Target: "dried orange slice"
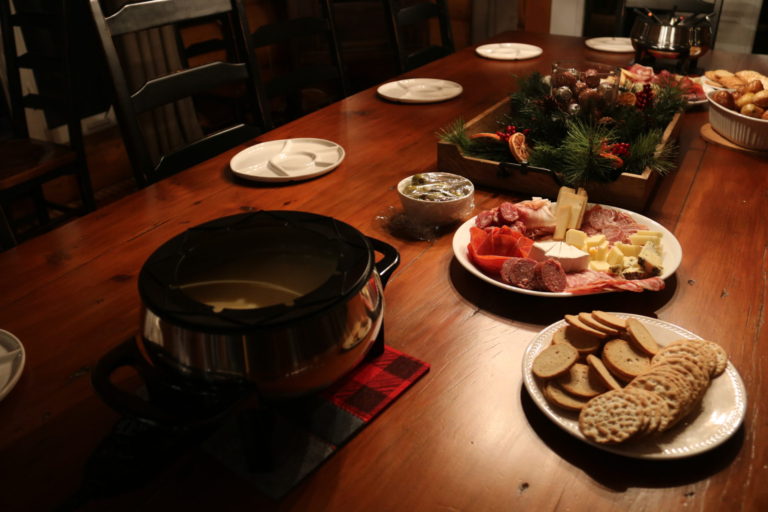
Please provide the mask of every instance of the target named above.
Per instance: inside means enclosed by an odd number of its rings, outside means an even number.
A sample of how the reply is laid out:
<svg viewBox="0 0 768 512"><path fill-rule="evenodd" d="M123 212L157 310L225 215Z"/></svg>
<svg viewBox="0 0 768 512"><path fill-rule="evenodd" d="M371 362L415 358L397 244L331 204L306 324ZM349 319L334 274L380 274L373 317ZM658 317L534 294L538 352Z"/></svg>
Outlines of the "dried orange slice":
<svg viewBox="0 0 768 512"><path fill-rule="evenodd" d="M611 161L611 166L615 169L621 168L624 164L623 159L616 155L612 153L606 152L600 152L599 156Z"/></svg>
<svg viewBox="0 0 768 512"><path fill-rule="evenodd" d="M515 159L520 163L527 162L529 157L529 152L525 140L525 134L518 132L511 135L508 142L509 148Z"/></svg>
<svg viewBox="0 0 768 512"><path fill-rule="evenodd" d="M496 141L500 141L501 140L500 136L494 133L482 132L478 133L477 133L470 136L470 139L491 139Z"/></svg>

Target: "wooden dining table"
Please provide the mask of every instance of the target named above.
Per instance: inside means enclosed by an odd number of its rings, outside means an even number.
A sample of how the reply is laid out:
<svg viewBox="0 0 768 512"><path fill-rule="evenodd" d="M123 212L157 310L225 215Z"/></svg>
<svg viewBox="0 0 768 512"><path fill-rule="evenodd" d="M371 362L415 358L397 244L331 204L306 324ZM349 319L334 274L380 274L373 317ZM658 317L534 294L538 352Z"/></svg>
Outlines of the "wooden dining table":
<svg viewBox="0 0 768 512"><path fill-rule="evenodd" d="M388 221L401 210L395 185L412 173L437 170L436 133L458 119L470 120L516 89L516 78L536 71L547 74L555 60L591 61L627 66L634 55L591 51L582 38L510 31L488 41L529 43L543 48L542 55L525 61L481 59L471 46L402 76L413 78L437 78L459 82L464 92L445 102L406 105L381 99L373 86L133 194L0 255L0 327L18 337L26 350L26 364L15 388L0 402L0 511L70 509L87 510L286 510L319 511L676 510L749 511L768 510L768 309L768 159L703 141L699 128L709 121L706 105L689 109L681 119L678 169L663 178L642 213L670 230L682 246L682 262L661 291L550 298L516 293L484 281L467 271L454 257L451 228L425 241L393 231ZM82 484L89 457L122 418L96 395L88 378L101 356L138 332L141 305L136 278L144 262L161 244L191 227L218 217L262 209L304 211L333 217L397 248L402 261L385 288L384 341L390 346L430 365L429 372L293 489L280 499L269 498L193 444L124 489L103 489L81 502L71 500ZM642 315L673 324L724 346L746 389L747 405L743 423L725 441L697 455L659 459L627 457L596 448L561 428L542 412L524 386L522 363L526 347L544 328L570 314L598 309ZM233 178L229 159L252 143L296 137L316 137L340 143L347 155L338 168L315 179L284 184L254 183ZM698 61L704 69L754 69L768 74L768 56L711 51ZM515 192L476 187L475 212L525 197ZM115 375L119 383L134 383L134 375Z"/></svg>

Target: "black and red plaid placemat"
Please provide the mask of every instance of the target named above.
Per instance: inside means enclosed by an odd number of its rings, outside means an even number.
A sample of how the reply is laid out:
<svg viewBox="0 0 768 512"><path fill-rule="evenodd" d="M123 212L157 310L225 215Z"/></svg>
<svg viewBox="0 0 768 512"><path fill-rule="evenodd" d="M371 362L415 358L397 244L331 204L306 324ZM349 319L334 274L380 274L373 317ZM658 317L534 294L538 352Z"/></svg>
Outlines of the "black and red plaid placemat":
<svg viewBox="0 0 768 512"><path fill-rule="evenodd" d="M334 385L318 395L272 407L265 411L253 411L256 416L244 421L247 414L226 423L205 443L205 449L225 466L254 485L259 490L270 497L278 498L284 495L340 448L429 370L429 365L386 345L382 354L363 363Z"/></svg>

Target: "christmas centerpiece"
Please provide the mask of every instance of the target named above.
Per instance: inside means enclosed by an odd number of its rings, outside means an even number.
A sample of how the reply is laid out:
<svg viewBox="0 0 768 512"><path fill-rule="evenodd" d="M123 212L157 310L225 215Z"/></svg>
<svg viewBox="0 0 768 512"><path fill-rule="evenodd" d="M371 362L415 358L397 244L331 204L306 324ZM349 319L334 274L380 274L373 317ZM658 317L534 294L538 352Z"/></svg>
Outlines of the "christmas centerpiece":
<svg viewBox="0 0 768 512"><path fill-rule="evenodd" d="M518 88L509 97L469 122L458 120L441 132L438 147L438 165L441 170L463 175L479 184L554 198L560 186L584 187L594 201L642 210L659 177L674 169L676 158L674 140L680 114L687 103L682 90L674 81L662 81L653 84L632 81L616 70L598 65L575 66L556 62L549 77L536 73L518 79Z"/></svg>

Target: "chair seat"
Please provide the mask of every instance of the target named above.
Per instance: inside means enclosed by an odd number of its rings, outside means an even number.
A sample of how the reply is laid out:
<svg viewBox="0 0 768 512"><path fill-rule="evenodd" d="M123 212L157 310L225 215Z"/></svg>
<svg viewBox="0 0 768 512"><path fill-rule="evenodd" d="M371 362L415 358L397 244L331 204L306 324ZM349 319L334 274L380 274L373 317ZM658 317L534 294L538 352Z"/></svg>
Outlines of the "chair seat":
<svg viewBox="0 0 768 512"><path fill-rule="evenodd" d="M33 181L60 167L75 163L77 159L77 153L67 146L49 142L30 139L11 139L0 141L0 153L4 162L0 170L0 191L9 189L24 183Z"/></svg>

